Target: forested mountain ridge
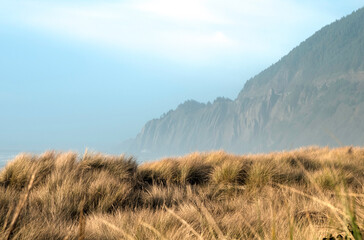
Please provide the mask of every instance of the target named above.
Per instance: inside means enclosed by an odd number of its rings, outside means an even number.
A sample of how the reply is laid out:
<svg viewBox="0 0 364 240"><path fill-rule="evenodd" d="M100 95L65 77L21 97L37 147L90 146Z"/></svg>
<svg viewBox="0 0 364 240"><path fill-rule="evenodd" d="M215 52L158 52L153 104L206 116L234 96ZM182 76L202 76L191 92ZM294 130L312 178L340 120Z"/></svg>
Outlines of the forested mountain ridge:
<svg viewBox="0 0 364 240"><path fill-rule="evenodd" d="M160 118L148 122L131 144L129 151L143 159L182 154L193 151L206 151L216 149L222 149L236 153L259 152L288 149L309 145L323 145L336 146L341 144L350 145L364 145L364 7L347 16L323 28L302 43L279 61L246 82L244 87L235 100L219 98L212 103L204 104L190 100L178 106L176 110L168 112Z"/></svg>

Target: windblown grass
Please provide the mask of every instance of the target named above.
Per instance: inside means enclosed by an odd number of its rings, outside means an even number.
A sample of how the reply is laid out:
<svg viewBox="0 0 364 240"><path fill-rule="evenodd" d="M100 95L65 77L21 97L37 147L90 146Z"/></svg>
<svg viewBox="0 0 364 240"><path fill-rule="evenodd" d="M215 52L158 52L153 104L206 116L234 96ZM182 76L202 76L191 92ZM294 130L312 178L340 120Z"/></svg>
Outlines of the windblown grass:
<svg viewBox="0 0 364 240"><path fill-rule="evenodd" d="M0 172L0 239L321 239L362 239L364 226L364 149L351 147L331 149L327 148L310 147L288 152L280 152L268 154L235 156L224 152L194 153L183 157L164 159L138 165L132 157L95 154L86 154L80 157L73 153L48 152L39 156L27 155L19 155Z"/></svg>

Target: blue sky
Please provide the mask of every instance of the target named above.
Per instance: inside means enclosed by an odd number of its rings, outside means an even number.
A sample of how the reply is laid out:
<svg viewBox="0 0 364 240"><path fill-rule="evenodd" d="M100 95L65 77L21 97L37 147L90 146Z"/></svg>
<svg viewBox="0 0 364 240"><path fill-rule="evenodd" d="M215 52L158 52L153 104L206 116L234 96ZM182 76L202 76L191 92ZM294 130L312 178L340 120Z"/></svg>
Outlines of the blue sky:
<svg viewBox="0 0 364 240"><path fill-rule="evenodd" d="M39 151L49 149L81 151L86 147L99 151L118 152L121 141L135 136L149 119L156 118L189 98L203 102L212 101L217 97L222 96L234 99L242 88L247 80L282 57L317 30L363 6L363 2L356 0L310 0L306 1L290 0L191 0L177 1L173 0L93 1L65 1L0 0L0 150Z"/></svg>

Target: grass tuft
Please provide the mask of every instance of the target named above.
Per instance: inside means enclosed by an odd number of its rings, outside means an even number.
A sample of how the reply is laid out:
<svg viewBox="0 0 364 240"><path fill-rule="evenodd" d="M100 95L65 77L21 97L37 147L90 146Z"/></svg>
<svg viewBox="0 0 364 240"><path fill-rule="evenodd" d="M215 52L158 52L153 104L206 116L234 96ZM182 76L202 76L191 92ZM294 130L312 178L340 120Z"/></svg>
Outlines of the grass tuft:
<svg viewBox="0 0 364 240"><path fill-rule="evenodd" d="M6 165L0 172L0 239L175 239L339 239L364 239L364 149L356 147L328 148L309 147L287 152L239 156L226 153L222 151L209 153L195 153L176 158L169 158L137 165L135 158L124 156L112 156L86 152L82 157L72 152L65 153L47 152L39 156L22 154Z"/></svg>

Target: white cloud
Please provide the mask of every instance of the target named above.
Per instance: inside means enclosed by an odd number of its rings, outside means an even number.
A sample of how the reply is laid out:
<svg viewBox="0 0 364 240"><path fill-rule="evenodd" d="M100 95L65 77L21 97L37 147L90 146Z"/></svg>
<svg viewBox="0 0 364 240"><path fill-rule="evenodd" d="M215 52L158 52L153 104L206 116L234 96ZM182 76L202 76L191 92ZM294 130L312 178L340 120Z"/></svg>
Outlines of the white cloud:
<svg viewBox="0 0 364 240"><path fill-rule="evenodd" d="M182 21L194 21L216 23L224 23L227 21L222 18L211 12L208 8L208 4L206 1L196 0L182 0L184 1L176 0L149 0L134 5L135 8L144 12L153 14L170 19Z"/></svg>
<svg viewBox="0 0 364 240"><path fill-rule="evenodd" d="M303 40L325 23L333 20L328 14L311 7L301 5L295 1L281 0L229 0L225 1L215 0L141 0L90 2L77 2L18 0L5 0L1 3L7 5L10 10L7 19L58 36L87 43L118 50L129 50L153 54L176 60L189 61L201 61L216 56L234 54L250 56L266 56L282 54L282 49L286 50L288 44L297 44L297 39Z"/></svg>

